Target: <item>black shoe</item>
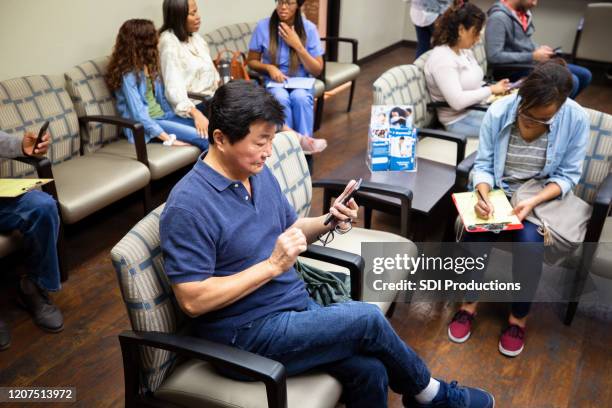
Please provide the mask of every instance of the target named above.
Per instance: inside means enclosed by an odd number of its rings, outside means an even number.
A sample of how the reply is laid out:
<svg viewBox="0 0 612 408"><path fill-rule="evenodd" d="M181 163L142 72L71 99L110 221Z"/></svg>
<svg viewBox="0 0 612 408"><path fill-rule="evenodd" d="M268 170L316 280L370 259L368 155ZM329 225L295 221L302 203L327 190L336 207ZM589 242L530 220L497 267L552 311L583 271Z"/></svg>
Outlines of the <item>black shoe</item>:
<svg viewBox="0 0 612 408"><path fill-rule="evenodd" d="M11 336L9 327L4 320L0 319L0 352L9 348L11 344Z"/></svg>
<svg viewBox="0 0 612 408"><path fill-rule="evenodd" d="M46 290L41 289L32 281L28 277L22 278L18 289L19 299L21 304L26 310L32 314L35 323L41 328L46 331L55 333L63 330L63 317L61 312L51 301Z"/></svg>

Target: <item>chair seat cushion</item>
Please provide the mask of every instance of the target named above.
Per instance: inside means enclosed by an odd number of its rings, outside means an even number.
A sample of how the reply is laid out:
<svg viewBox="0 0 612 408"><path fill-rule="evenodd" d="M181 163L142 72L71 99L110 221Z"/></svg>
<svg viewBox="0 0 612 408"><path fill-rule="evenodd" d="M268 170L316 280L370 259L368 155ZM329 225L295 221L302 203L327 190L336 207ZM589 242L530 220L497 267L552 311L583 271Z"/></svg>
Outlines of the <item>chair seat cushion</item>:
<svg viewBox="0 0 612 408"><path fill-rule="evenodd" d="M409 256L417 256L417 247L409 240L399 235L387 232L362 228L353 228L349 233L342 235L336 234L332 242L327 245L327 247L337 249L356 254L361 254L361 242L404 243L409 244L410 247ZM394 300L395 296L391 294L386 294L382 292L376 294L376 299L372 299L368 295L369 291L364 291L365 298L363 300L376 305L385 313L389 308ZM300 258L304 263L323 270L335 272L349 273L347 269L336 265L306 258ZM398 271L398 273L385 280L397 282L407 277L408 271ZM322 245L317 242L316 245Z"/></svg>
<svg viewBox="0 0 612 408"><path fill-rule="evenodd" d="M456 151L457 145L456 143L431 137L426 137L419 140L417 146L417 156L419 157L446 164L456 166ZM478 149L478 138L468 138L466 147L465 158Z"/></svg>
<svg viewBox="0 0 612 408"><path fill-rule="evenodd" d="M197 360L189 360L176 368L155 393L157 399L185 407L232 408L268 408L265 385L261 382L246 382L234 380L218 374L208 363ZM321 373L311 373L287 378L287 390L288 406L292 408L334 408L339 400L342 390L340 383L334 378L327 374Z"/></svg>
<svg viewBox="0 0 612 408"><path fill-rule="evenodd" d="M192 146L170 147L163 146L161 143L149 143L147 146L147 153L150 173L153 180L158 180L171 173L195 162L199 156L201 152L199 148ZM136 160L136 150L134 145L129 143L126 139L108 144L96 153L114 155Z"/></svg>
<svg viewBox="0 0 612 408"><path fill-rule="evenodd" d="M0 258L4 257L10 254L20 248L22 243L21 238L21 234L17 231L12 231L14 232L0 233Z"/></svg>
<svg viewBox="0 0 612 408"><path fill-rule="evenodd" d="M55 179L63 221L68 224L72 224L120 199L145 187L150 182L150 173L146 166L135 160L95 152L85 156L80 156L57 165L53 166L53 174Z"/></svg>
<svg viewBox="0 0 612 408"><path fill-rule="evenodd" d="M356 79L360 73L360 68L358 65L350 63L330 62L326 62L325 71L325 78L326 90L331 90L345 83Z"/></svg>

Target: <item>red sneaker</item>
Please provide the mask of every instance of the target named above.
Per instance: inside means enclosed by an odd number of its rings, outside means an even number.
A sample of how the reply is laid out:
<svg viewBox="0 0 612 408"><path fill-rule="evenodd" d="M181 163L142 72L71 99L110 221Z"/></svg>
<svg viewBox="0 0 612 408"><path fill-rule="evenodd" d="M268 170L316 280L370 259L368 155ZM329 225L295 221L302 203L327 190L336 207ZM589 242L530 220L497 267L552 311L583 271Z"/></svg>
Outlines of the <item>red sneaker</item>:
<svg viewBox="0 0 612 408"><path fill-rule="evenodd" d="M510 357L514 357L519 355L523 351L525 338L525 329L517 325L509 325L503 332L500 338L499 345L499 351L504 355Z"/></svg>
<svg viewBox="0 0 612 408"><path fill-rule="evenodd" d="M462 343L468 340L471 334L471 330L472 322L475 316L475 314L470 313L464 310L459 310L454 316L448 326L448 336L450 340L456 343Z"/></svg>

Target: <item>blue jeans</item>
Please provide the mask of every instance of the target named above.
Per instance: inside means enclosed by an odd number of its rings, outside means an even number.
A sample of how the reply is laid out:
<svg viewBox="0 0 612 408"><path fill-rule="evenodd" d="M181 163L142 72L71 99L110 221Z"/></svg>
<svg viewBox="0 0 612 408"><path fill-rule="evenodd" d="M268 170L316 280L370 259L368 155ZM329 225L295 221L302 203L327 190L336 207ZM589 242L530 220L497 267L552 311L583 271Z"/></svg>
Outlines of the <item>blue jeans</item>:
<svg viewBox="0 0 612 408"><path fill-rule="evenodd" d="M415 29L417 38L417 46L416 50L415 59L417 59L426 52L431 49L431 38L433 34L434 26L435 24L428 25L430 26L420 27L415 25Z"/></svg>
<svg viewBox="0 0 612 408"><path fill-rule="evenodd" d="M204 151L208 149L209 144L207 138L201 138L197 132L196 128L195 128L193 119L181 117L175 114L171 114L159 119L155 119L165 132L169 134L175 134L178 140L188 143L197 147Z"/></svg>
<svg viewBox="0 0 612 408"><path fill-rule="evenodd" d="M36 189L14 199L0 200L0 231L7 232L18 230L23 234L25 257L29 277L40 287L49 291L57 291L61 288L59 264L57 250L57 242L60 223L56 201L49 195Z"/></svg>
<svg viewBox="0 0 612 408"><path fill-rule="evenodd" d="M471 137L479 137L480 130L481 124L486 112L479 111L475 110L469 110L467 115L461 119L451 124L445 126L446 130L453 133L464 135Z"/></svg>
<svg viewBox="0 0 612 408"><path fill-rule="evenodd" d="M285 115L285 123L288 127L305 136L313 136L314 114L314 101L313 90L301 89L266 88L283 106Z"/></svg>
<svg viewBox="0 0 612 408"><path fill-rule="evenodd" d="M512 245L512 272L515 279L519 279L524 287L523 293L528 293L527 297L534 295L541 275L544 255L544 249L543 245ZM523 221L524 228L520 230L515 230L498 233L488 232L481 232L465 233L462 240L464 242L470 242L493 243L497 241L505 234L510 234L511 242L522 243L543 243L543 238L538 232L538 226L528 221ZM527 316L530 310L531 302L512 302L512 315L517 318L522 318ZM492 245L487 247L487 258L488 260Z"/></svg>
<svg viewBox="0 0 612 408"><path fill-rule="evenodd" d="M573 100L578 95L591 83L592 79L592 73L586 68L573 64L567 64L568 68L572 74L573 80L573 88L572 93L570 96Z"/></svg>
<svg viewBox="0 0 612 408"><path fill-rule="evenodd" d="M272 314L225 333L207 333L207 338L227 344L276 360L284 365L290 377L315 368L322 369L338 379L343 386L347 408L364 407L383 407L387 405L387 386L408 399L422 391L430 381L429 370L420 358L396 333L378 307L367 303L351 301L323 307L311 299L307 308L302 311L291 311Z"/></svg>

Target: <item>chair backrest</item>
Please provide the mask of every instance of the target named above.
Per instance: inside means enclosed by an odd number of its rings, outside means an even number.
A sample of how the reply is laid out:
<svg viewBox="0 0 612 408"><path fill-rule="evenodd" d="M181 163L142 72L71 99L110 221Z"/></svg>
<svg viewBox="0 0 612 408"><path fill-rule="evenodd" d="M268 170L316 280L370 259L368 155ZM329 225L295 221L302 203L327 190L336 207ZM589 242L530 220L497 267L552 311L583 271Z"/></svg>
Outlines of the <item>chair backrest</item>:
<svg viewBox="0 0 612 408"><path fill-rule="evenodd" d="M292 132L282 132L275 135L273 146L273 155L266 162L278 181L284 194L295 209L299 217L303 217L308 216L311 207L312 191L311 179L306 160L297 138Z"/></svg>
<svg viewBox="0 0 612 408"><path fill-rule="evenodd" d="M590 139L583 167L583 171L581 179L576 187L575 194L590 203L594 200L597 191L600 185L612 170L612 115L589 109L585 109L589 116L590 124Z"/></svg>
<svg viewBox="0 0 612 408"><path fill-rule="evenodd" d="M249 50L249 43L253 32L256 26L256 22L250 23L241 23L224 26L203 35L203 37L209 46L211 58L215 59L219 52L224 49L227 49L235 51L240 51L247 54Z"/></svg>
<svg viewBox="0 0 612 408"><path fill-rule="evenodd" d="M109 60L108 56L93 60L90 60L76 66L65 73L66 88L73 102L78 117L98 115L118 116L114 98L104 80ZM120 131L117 126L97 123L89 123L83 130L83 143L86 151L95 151L107 143L118 140L120 136Z"/></svg>
<svg viewBox="0 0 612 408"><path fill-rule="evenodd" d="M122 295L134 331L152 331L170 333L189 332L189 321L178 305L165 273L160 243L159 220L164 204L150 213L128 232L111 251L111 259L117 275ZM267 163L277 178L283 191L300 216L308 216L312 194L311 180L306 161L296 137L289 133L278 133L274 139L273 154ZM177 356L173 353L143 346L140 354L142 378L141 388L147 392L155 392L173 367Z"/></svg>
<svg viewBox="0 0 612 408"><path fill-rule="evenodd" d="M164 270L159 231L159 218L164 207L164 203L150 213L130 230L117 245L112 248L111 257L117 276L132 328L134 331L176 333L185 328L186 317L178 305ZM175 353L142 346L140 355L142 379L141 387L147 392L155 392L173 367L176 357Z"/></svg>
<svg viewBox="0 0 612 408"><path fill-rule="evenodd" d="M416 127L421 128L429 127L433 122L435 117L432 111L428 111L427 104L431 102L431 98L427 89L423 71L417 65L402 65L390 69L377 78L373 85L373 104L378 105L413 105L413 122Z"/></svg>
<svg viewBox="0 0 612 408"><path fill-rule="evenodd" d="M64 87L63 77L38 75L5 80L0 82L0 129L17 137L22 137L24 131L33 131L37 133L46 119L51 123L49 129L52 139L47 156L54 165L70 159L79 155L80 145L79 127L77 116L70 98ZM36 174L34 167L12 160L0 159L0 177L25 177Z"/></svg>
<svg viewBox="0 0 612 408"><path fill-rule="evenodd" d="M612 4L608 3L592 3L588 5L584 16L582 30L576 51L576 58L604 62L612 63L612 54L610 46L605 39L612 39L612 26L610 23L612 20Z"/></svg>

